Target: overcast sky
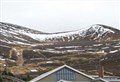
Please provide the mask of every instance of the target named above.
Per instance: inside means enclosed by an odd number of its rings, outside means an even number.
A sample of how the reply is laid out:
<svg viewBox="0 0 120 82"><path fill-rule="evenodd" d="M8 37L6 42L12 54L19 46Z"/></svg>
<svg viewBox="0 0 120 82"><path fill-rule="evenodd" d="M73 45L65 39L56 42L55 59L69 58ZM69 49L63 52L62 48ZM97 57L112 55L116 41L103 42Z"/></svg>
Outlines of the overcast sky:
<svg viewBox="0 0 120 82"><path fill-rule="evenodd" d="M48 32L57 32L66 31L75 30L83 28L89 27L94 24L103 24L115 27L116 28L120 29L119 22L120 22L119 19L119 7L119 0L1 0L0 5L1 5L0 12L0 21L16 24L27 27L35 29L38 29L39 31Z"/></svg>

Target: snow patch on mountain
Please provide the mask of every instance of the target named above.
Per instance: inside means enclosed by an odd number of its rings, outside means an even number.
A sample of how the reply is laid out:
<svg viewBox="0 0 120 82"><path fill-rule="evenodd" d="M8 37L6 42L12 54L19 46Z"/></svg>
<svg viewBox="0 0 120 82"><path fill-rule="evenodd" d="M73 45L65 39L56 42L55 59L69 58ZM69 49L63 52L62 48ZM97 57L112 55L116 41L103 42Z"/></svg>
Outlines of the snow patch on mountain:
<svg viewBox="0 0 120 82"><path fill-rule="evenodd" d="M91 26L91 28L90 28L86 31L86 35L90 35L91 38L93 38L93 40L99 39L98 38L101 38L102 36L105 36L106 34L108 34L108 33L115 33L115 31L112 30L104 27L103 25L95 24L95 25ZM93 38L94 37L94 38Z"/></svg>
<svg viewBox="0 0 120 82"><path fill-rule="evenodd" d="M112 32L113 33L115 32L111 30L103 27L103 26L96 24L97 25L93 25L91 29L92 30L93 30L101 35L98 36L100 36L107 32Z"/></svg>
<svg viewBox="0 0 120 82"><path fill-rule="evenodd" d="M52 34L38 34L26 33L24 32L22 33L33 38L34 39L42 41L45 41L46 39L59 38L67 37L69 39L71 35L79 34L80 31L72 31L74 32L69 32L54 34L56 33ZM72 37L72 41L74 38L75 37Z"/></svg>

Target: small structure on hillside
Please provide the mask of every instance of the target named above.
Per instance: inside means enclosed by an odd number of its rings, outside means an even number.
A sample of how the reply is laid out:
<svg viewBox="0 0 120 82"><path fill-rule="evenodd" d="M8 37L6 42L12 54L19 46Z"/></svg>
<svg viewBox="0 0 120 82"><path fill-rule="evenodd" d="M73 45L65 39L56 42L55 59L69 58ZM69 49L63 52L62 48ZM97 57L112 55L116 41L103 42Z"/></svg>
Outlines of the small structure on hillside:
<svg viewBox="0 0 120 82"><path fill-rule="evenodd" d="M13 47L10 51L9 58L11 58L13 54L14 56L15 54L16 58L17 56L16 63L18 66L23 66L24 62L23 57L23 48L17 47ZM14 54L13 53L14 51Z"/></svg>

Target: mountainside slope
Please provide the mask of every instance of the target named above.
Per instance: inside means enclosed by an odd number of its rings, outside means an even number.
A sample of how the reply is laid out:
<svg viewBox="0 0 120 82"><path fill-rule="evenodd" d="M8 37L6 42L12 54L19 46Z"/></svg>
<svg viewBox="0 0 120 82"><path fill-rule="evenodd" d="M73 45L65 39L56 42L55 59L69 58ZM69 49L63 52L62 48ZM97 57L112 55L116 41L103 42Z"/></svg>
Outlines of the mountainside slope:
<svg viewBox="0 0 120 82"><path fill-rule="evenodd" d="M26 33L37 34L44 34L42 32L31 29L16 25L7 23L4 23L0 22L0 39L1 43L14 44L22 44L27 43L25 44L29 43L33 43L40 42L36 40L25 34L28 34Z"/></svg>

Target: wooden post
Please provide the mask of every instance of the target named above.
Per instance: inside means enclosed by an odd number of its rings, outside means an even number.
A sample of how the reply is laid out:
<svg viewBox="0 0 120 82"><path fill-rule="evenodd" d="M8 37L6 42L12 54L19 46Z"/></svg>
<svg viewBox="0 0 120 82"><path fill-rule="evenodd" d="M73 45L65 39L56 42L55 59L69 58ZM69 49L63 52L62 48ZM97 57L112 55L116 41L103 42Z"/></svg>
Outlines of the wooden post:
<svg viewBox="0 0 120 82"><path fill-rule="evenodd" d="M104 66L100 63L99 62L99 66L98 73L100 74L98 74L100 78L103 78L104 76Z"/></svg>

